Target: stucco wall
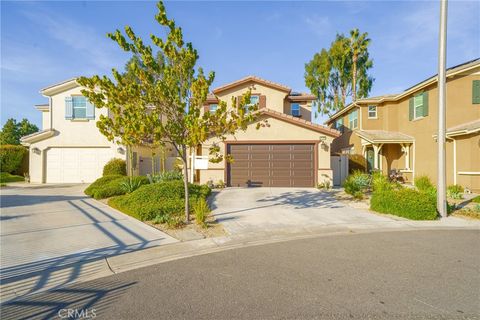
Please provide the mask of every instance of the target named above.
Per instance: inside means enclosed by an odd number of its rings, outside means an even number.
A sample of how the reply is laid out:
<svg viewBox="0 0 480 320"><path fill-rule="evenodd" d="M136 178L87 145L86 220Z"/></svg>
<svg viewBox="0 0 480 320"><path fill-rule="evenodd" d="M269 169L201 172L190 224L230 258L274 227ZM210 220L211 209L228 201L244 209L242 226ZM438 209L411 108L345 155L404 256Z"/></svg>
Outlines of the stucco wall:
<svg viewBox="0 0 480 320"><path fill-rule="evenodd" d="M364 130L381 130L402 132L415 138L414 152L411 154L415 175L427 175L436 183L437 158L436 154L437 146L434 136L437 130L438 118L438 91L435 83L422 90L416 91L415 95L423 91L428 91L429 109L428 116L411 121L409 119L409 99L413 94L407 96L397 101L377 104L378 120L368 119L367 112L368 106L373 104L362 104L359 119L361 123L360 127ZM446 124L447 128L459 125L480 118L480 104L472 104L472 80L480 80L480 67L466 74L447 79L447 101ZM480 171L480 147L477 134L463 137L457 137L457 171ZM344 134L335 140L331 148L335 152L354 144L355 153L361 154L361 142L357 135L346 130ZM453 159L453 142L448 140L446 150L447 174L447 184L453 184L454 180ZM457 176L457 183L461 184L470 188L480 188L480 176ZM392 166L404 167L404 159L393 160ZM343 116L345 125L348 125L348 114ZM388 146L383 152L384 156L389 156ZM396 157L396 151L392 148L392 157ZM384 164L384 172L388 173ZM459 168L462 161L463 169ZM461 146L464 151L460 151ZM382 160L385 165L385 159Z"/></svg>
<svg viewBox="0 0 480 320"><path fill-rule="evenodd" d="M325 136L325 134L320 133L288 123L284 121L272 118L268 118L269 127L256 130L256 123L250 124L245 132L240 131L234 136L227 137L227 141L249 142L260 141L270 142L274 143L280 141L288 141L294 143L297 141L308 141L314 143L320 141L320 136ZM318 146L318 180L320 182L326 179L332 180L332 173L330 169L330 145L333 139L332 137L326 135L325 147ZM218 163L209 163L209 170L200 170L200 183L205 183L210 180L217 182L221 180L225 182L225 159ZM220 147L220 154L225 155L225 144L217 139L210 139L202 147L202 155L208 155L210 146L215 143Z"/></svg>

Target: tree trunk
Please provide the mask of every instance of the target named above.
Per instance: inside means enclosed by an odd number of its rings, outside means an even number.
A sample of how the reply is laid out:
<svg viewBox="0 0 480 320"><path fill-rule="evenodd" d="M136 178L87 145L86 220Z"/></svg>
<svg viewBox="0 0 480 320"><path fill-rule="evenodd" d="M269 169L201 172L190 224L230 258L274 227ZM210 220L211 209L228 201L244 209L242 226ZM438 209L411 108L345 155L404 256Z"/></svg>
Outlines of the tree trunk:
<svg viewBox="0 0 480 320"><path fill-rule="evenodd" d="M184 175L184 181L185 201L185 220L186 224L188 224L190 219L189 197L188 182L188 168L187 163L188 165L188 159L186 151L186 146L182 146L182 153L183 153L181 157L183 162L184 168L183 167Z"/></svg>
<svg viewBox="0 0 480 320"><path fill-rule="evenodd" d="M356 100L356 89L357 71L357 56L354 55L352 61L353 59L353 69L352 86L352 101L355 102Z"/></svg>
<svg viewBox="0 0 480 320"><path fill-rule="evenodd" d="M131 147L127 147L127 151L129 159L129 167L130 175L130 179L132 178L134 174L133 163L133 152Z"/></svg>
<svg viewBox="0 0 480 320"><path fill-rule="evenodd" d="M151 164L152 167L150 168L152 169L151 174L152 176L155 175L155 153L154 148L151 148L152 163Z"/></svg>

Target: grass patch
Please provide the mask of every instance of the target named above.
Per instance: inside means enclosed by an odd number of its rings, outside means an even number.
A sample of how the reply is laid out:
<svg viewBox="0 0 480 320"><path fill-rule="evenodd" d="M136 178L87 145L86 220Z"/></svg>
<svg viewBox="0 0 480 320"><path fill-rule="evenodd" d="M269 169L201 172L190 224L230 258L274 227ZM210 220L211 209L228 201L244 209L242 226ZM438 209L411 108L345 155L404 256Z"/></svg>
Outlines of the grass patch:
<svg viewBox="0 0 480 320"><path fill-rule="evenodd" d="M477 196L471 200L473 203L480 203L480 196Z"/></svg>
<svg viewBox="0 0 480 320"><path fill-rule="evenodd" d="M24 182L25 180L26 179L22 176L15 175L5 172L1 172L0 175L0 183L5 184L5 183L14 182Z"/></svg>
<svg viewBox="0 0 480 320"><path fill-rule="evenodd" d="M155 223L166 223L171 227L175 227L182 223L185 205L185 197L183 181L176 180L144 185L130 194L111 198L108 203L111 206L142 221L154 220ZM189 184L190 202L192 209L199 199L205 200L212 190L206 185L201 186Z"/></svg>

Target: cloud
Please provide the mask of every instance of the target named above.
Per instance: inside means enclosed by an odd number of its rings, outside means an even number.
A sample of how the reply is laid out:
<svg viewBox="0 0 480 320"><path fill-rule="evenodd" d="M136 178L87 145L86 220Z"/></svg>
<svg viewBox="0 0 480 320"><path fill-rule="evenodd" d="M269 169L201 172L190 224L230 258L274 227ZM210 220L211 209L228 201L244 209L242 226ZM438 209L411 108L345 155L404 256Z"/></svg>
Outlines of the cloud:
<svg viewBox="0 0 480 320"><path fill-rule="evenodd" d="M113 42L106 38L105 34L100 34L97 30L87 25L78 23L71 19L67 19L58 14L49 13L35 8L35 11L22 11L23 15L29 20L37 25L44 30L47 35L53 39L59 41L66 46L74 50L75 54L79 54L85 57L90 64L103 71L110 69L115 62L119 62L119 55L114 49L119 50L114 47Z"/></svg>
<svg viewBox="0 0 480 320"><path fill-rule="evenodd" d="M321 36L331 33L331 23L329 18L325 16L321 16L317 14L313 14L304 18L305 23L311 31L313 31L316 35Z"/></svg>

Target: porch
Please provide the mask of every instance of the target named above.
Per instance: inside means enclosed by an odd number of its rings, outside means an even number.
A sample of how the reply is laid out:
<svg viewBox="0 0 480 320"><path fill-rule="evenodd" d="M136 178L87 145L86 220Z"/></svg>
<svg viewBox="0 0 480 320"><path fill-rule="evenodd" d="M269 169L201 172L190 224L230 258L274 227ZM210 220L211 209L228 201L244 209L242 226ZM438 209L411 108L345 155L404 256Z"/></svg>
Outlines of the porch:
<svg viewBox="0 0 480 320"><path fill-rule="evenodd" d="M394 171L401 175L405 182L409 183L413 183L414 175L414 146L415 142L413 137L400 132L396 132L379 130L357 130L356 133L361 139L362 153L367 161L367 167L368 171L376 170L380 171L384 174L389 175Z"/></svg>

